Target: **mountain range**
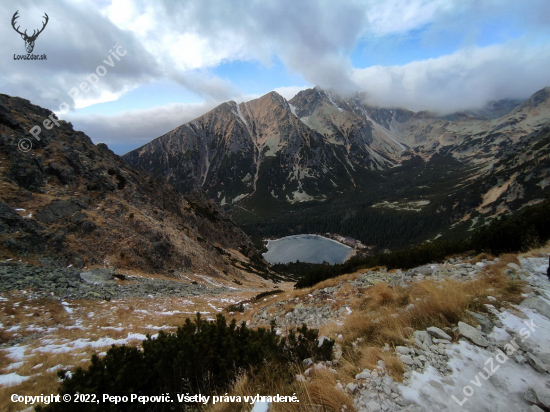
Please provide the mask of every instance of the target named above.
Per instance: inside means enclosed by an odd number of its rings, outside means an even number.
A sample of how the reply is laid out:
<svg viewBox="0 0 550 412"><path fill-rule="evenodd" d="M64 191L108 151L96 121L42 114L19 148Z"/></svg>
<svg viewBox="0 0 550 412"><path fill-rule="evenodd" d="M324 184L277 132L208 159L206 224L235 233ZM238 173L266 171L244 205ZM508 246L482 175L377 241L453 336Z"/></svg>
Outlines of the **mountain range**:
<svg viewBox="0 0 550 412"><path fill-rule="evenodd" d="M257 99L241 103L230 101L124 155L126 162L154 176L163 176L184 194L199 187L228 211L247 233L256 236L275 236L307 232L333 232L355 237L366 243L382 247L396 247L419 241L468 231L496 216L543 200L549 184L550 88L542 89L524 101L509 99L489 103L486 107L443 116L428 112L414 112L401 108L380 108L368 104L368 94L360 93L347 97L317 87L302 91L289 101L273 91Z"/></svg>

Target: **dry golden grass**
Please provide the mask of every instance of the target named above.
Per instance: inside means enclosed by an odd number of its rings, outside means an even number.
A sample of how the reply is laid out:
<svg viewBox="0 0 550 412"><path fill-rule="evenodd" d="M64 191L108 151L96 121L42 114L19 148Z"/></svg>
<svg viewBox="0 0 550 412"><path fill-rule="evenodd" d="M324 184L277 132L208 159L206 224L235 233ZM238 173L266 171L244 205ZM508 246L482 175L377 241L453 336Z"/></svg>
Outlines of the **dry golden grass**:
<svg viewBox="0 0 550 412"><path fill-rule="evenodd" d="M304 373L299 365L290 365L290 370L280 370L284 366L266 365L260 375L252 376L245 374L239 375L228 392L229 396L254 396L258 394L262 396L274 396L278 394L282 396L295 396L299 399L299 403L273 403L270 410L274 412L308 412L314 410L329 412L338 412L345 406L349 412L355 411L352 398L345 392L337 388L336 374L327 370L311 370L308 382L301 382L289 377ZM205 412L244 412L252 410L252 405L243 402L239 404L233 403L223 403L208 406Z"/></svg>
<svg viewBox="0 0 550 412"><path fill-rule="evenodd" d="M343 334L344 355L341 364L342 379L350 379L363 368L373 368L379 360L384 360L392 377L398 380L403 372L403 366L398 359L380 351L386 342L391 346L403 345L409 341L413 330L423 330L430 326L445 328L452 335L450 329L461 320L468 320L473 324L477 323L467 315L466 310L485 311L484 303L491 303L487 296L499 297L499 301L517 303L522 300L523 282L513 280L506 276L504 269L508 264L517 262L515 255L504 255L498 263L489 267L476 280L458 281L447 279L439 281L431 280L424 280L411 284L408 288L388 287L384 282L367 289L361 301L352 314L347 317L343 326L333 325L322 330L332 336ZM413 306L407 307L411 302Z"/></svg>
<svg viewBox="0 0 550 412"><path fill-rule="evenodd" d="M480 253L468 261L468 263L475 264L482 261L484 259L491 261L495 259L496 258L492 255L487 253Z"/></svg>
<svg viewBox="0 0 550 412"><path fill-rule="evenodd" d="M114 301L96 301L84 300L66 301L72 313L68 313L64 306L58 301L50 299L31 299L19 292L2 295L8 299L0 301L0 320L6 329L13 326L20 326L13 332L4 331L3 335L6 340L10 340L14 337L29 337L37 333L41 334L35 339L25 342L28 348L22 365L9 371L24 376L31 376L28 380L19 385L7 388L0 388L0 405L10 405L11 410L22 409L9 400L10 394L33 395L41 393L56 393L58 385L57 372L47 370L59 365L73 369L79 366L86 367L93 354L107 350L111 346L74 348L62 353L44 353L37 349L45 344L43 339L47 339L47 345L66 345L78 339L87 339L93 343L102 338L126 339L129 333L154 334L160 329L169 330L181 325L187 317L194 318L196 311L209 312L202 317L214 316L219 312L211 307L222 308L231 300L239 300L253 296L260 292L248 291L242 294L203 296L192 300L185 298L129 299ZM14 360L7 357L6 351L0 349L0 370L14 364ZM129 345L140 345L140 340L129 341Z"/></svg>
<svg viewBox="0 0 550 412"><path fill-rule="evenodd" d="M350 395L336 387L337 383L335 374L327 370L320 369L312 373L312 381L307 383L307 390L309 401L312 406L322 406L325 410L338 412L345 406L347 410L354 411L353 401Z"/></svg>
<svg viewBox="0 0 550 412"><path fill-rule="evenodd" d="M333 338L342 333L343 339L338 341L344 349L337 375L325 370L312 373L310 383L280 378L288 375L289 371L279 371L267 368L265 373L259 376L239 375L229 393L236 395L291 395L295 392L300 400L299 404L282 403L273 405L273 411L296 412L311 411L313 405L321 405L324 411L339 411L344 404L353 410L350 396L335 387L338 378L344 385L365 368L373 369L379 360L385 361L387 372L397 381L401 380L404 369L402 361L390 351L380 350L386 342L391 346L406 344L410 339L413 330L434 326L443 328L454 327L459 320L475 321L466 314L466 310L485 311L484 303L500 304L507 301L515 303L520 302L523 282L511 280L506 274L508 263L519 263L515 255L502 255L496 263L488 267L477 279L464 281L444 280L424 280L412 283L407 287L390 287L383 282L364 289L357 289L345 282L335 294L336 302L321 302L337 309L345 304L354 310L343 320L329 322L322 326L320 333ZM0 302L1 323L6 327L21 326L15 333L21 336L30 335L32 327L49 327L48 338L52 344L62 344L80 338L86 338L93 342L103 337L126 338L128 333L157 334L158 327L169 328L181 325L187 317L193 317L197 311L213 317L228 305L244 300L250 301L249 310L233 315L238 321L251 319L254 312L259 313L276 301L284 301L284 305L270 308L269 315L281 308L292 310L299 303L309 304L312 298L308 296L313 290L336 286L346 281L356 279L357 273L328 280L311 288L299 290L284 289L279 295L253 301L259 290L249 290L233 295L184 298L144 299L129 299L114 301L70 301L71 314L58 302L48 299L29 301L23 296L11 296L9 300ZM0 389L0 404L11 404L6 396L16 391L20 394L55 393L57 386L55 372L45 372L56 365L73 366L85 366L93 353L107 349L87 347L60 354L45 354L35 350L40 341L30 345L24 364L14 372L32 378L16 387ZM220 404L209 407L208 412L249 412L252 405ZM4 368L13 362L0 349L0 367ZM550 243L543 248L529 252L536 255L550 250ZM300 365L294 365L290 376L303 373ZM493 258L487 255L477 255L472 262ZM497 297L498 303L488 301L487 295ZM3 332L7 339L13 338L14 332ZM66 328L78 325L83 330Z"/></svg>
<svg viewBox="0 0 550 412"><path fill-rule="evenodd" d="M212 405L206 406L205 412L246 412L252 410L252 404L244 402L238 403L219 403ZM237 376L229 391L227 392L229 396L252 396L248 375L244 373Z"/></svg>
<svg viewBox="0 0 550 412"><path fill-rule="evenodd" d="M548 241L544 246L537 248L532 249L529 251L521 255L521 256L526 257L547 257L550 253L550 241Z"/></svg>
<svg viewBox="0 0 550 412"><path fill-rule="evenodd" d="M503 254L498 256L499 260L494 266L496 265L498 267L502 266L503 264L506 265L509 263L520 264L518 257L514 254Z"/></svg>
<svg viewBox="0 0 550 412"><path fill-rule="evenodd" d="M377 367L378 361L383 361L386 365L386 369L393 379L400 381L405 370L402 361L397 356L392 353L386 353L377 347L361 346L359 350L360 355L358 363L358 372L367 369L372 370Z"/></svg>

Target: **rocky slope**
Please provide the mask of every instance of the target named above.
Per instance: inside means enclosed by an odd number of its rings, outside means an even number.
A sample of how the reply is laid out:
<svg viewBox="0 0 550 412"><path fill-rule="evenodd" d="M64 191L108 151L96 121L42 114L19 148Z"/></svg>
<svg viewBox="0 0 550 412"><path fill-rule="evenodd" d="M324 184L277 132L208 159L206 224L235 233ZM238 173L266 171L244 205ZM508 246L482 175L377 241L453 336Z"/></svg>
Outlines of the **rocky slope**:
<svg viewBox="0 0 550 412"><path fill-rule="evenodd" d="M293 109L285 99L274 91L260 98L240 104L233 102L224 103L206 114L172 131L148 144L125 155L124 159L130 164L141 168L155 176L164 176L183 193L199 186L223 205L254 198L261 202L276 200L293 203L316 199L323 200L331 186L341 184L349 184L349 169L342 151L331 147L320 134L309 128L293 114Z"/></svg>
<svg viewBox="0 0 550 412"><path fill-rule="evenodd" d="M265 272L265 265L245 234L210 201L202 193L196 192L183 196L164 180L151 178L131 168L104 145L95 146L84 133L73 130L72 124L62 121L50 130L43 128L39 142L24 132L54 114L19 98L0 95L0 121L1 125L0 154L0 257L22 259L35 264L82 267L95 265L133 269L148 273L164 273L175 277L195 272L232 281L243 278L243 272ZM17 142L30 137L34 146L28 153L18 150Z"/></svg>
<svg viewBox="0 0 550 412"><path fill-rule="evenodd" d="M125 160L155 176L164 176L183 192L200 187L229 210L235 220L251 234L273 236L298 232L339 232L382 247L394 246L383 240L381 234L373 237L356 232L355 228L365 224L373 234L377 225L389 225L384 220L391 215L394 221L400 220L403 211L416 212L424 218L436 215L433 225L422 225L415 232L418 240L407 235L406 242L421 240L458 227L467 230L489 218L543 199L548 186L549 170L546 166L550 151L550 88L543 89L521 104L515 100L495 101L483 109L440 117L428 112L415 113L400 108L379 108L368 105L364 93L345 98L317 88L302 91L289 101L274 92L246 103L229 102L125 155ZM327 226L320 221L308 223L315 215L331 223ZM344 222L351 217L352 225L348 228ZM368 222L375 214L377 222ZM416 207L407 207L411 201Z"/></svg>
<svg viewBox="0 0 550 412"><path fill-rule="evenodd" d="M327 336L337 340L335 360L328 362L304 361L304 372L296 377L299 382L314 382L316 373L329 373L336 377L337 389L350 395L357 412L392 411L521 411L540 411L550 409L550 398L547 394L550 387L550 284L547 279L548 255L539 253L537 257L519 257L519 263L500 263L507 277L524 285L526 289L519 304L507 303L495 288L486 290L496 296L486 295L475 299L489 302L479 305L478 311L466 311L463 318L450 327L440 328L433 326L422 329L406 329L411 338L404 344L386 343L392 339L389 335L373 365L347 378L342 373L352 359L357 358L355 369L362 358L350 354L348 340L356 322L365 322L364 318L375 317L374 323L387 321L383 316L383 306L390 304L391 294L385 287L369 295L374 285L385 283L395 290L413 288L415 284L433 281L444 289L446 281L471 282L482 277L495 265L499 265L500 259L484 259L472 264L469 259L453 258L441 263L416 268L406 272L398 271L373 270L341 278L331 286L320 285L290 298L274 299L263 304L246 306L245 311L250 311L251 326L267 326L273 319L282 331L304 324L332 332ZM377 345L370 329L365 328L364 335L351 343L352 353L366 351L364 346ZM416 299L388 317L398 319L423 304L422 299ZM403 364L403 381L394 377L395 357ZM380 306L374 306L367 314L364 308L370 300L375 300L378 292ZM360 298L366 299L363 304L357 304Z"/></svg>

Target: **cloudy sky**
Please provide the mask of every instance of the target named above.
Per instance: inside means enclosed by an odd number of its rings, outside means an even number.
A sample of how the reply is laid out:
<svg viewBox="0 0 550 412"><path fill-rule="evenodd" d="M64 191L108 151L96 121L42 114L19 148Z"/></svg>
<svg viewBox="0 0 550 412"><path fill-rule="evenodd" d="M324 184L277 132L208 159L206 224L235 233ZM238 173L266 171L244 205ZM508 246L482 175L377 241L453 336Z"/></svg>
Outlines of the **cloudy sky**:
<svg viewBox="0 0 550 412"><path fill-rule="evenodd" d="M59 115L90 136L94 142L106 142L118 155L127 152L228 100L245 101L275 90L290 100L299 90L318 85L344 93L365 91L371 104L445 113L482 106L489 101L504 98L525 98L550 83L550 0L222 0L31 0L25 1L1 0L0 47L1 51L0 92L23 97L58 113L61 103L66 103L71 110ZM14 60L14 56L26 54L24 41L10 24L15 11L20 11L15 26L29 34L42 27L44 12L49 16L48 25L36 40L33 54L47 54L47 60L37 61ZM82 83L94 84L88 88L78 89Z"/></svg>

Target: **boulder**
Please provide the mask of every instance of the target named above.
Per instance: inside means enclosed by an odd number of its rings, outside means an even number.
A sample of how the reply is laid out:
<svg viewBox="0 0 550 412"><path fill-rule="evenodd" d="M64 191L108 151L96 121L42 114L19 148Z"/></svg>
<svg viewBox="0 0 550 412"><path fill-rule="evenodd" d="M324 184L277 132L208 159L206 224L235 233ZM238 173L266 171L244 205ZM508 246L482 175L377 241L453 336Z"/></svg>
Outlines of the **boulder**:
<svg viewBox="0 0 550 412"><path fill-rule="evenodd" d="M430 345L432 344L430 336L428 332L424 331L414 331L413 334L414 339L422 344L423 343L429 346Z"/></svg>
<svg viewBox="0 0 550 412"><path fill-rule="evenodd" d="M508 263L508 265L507 266L512 269L512 270L517 271L521 270L520 266L514 263Z"/></svg>
<svg viewBox="0 0 550 412"><path fill-rule="evenodd" d="M540 298L538 297L532 297L524 300L520 305L534 310L535 310L539 313L550 319L550 305Z"/></svg>
<svg viewBox="0 0 550 412"><path fill-rule="evenodd" d="M36 212L35 216L38 221L48 224L53 222L63 217L68 216L80 211L83 208L72 202L61 200L55 200L48 205L42 210Z"/></svg>
<svg viewBox="0 0 550 412"><path fill-rule="evenodd" d="M346 388L349 392L353 394L356 390L358 385L357 385L353 383L348 383L346 387Z"/></svg>
<svg viewBox="0 0 550 412"><path fill-rule="evenodd" d="M526 352L525 357L526 358L528 363L536 370L541 373L546 373L548 370L547 366L537 357L531 354L532 353L527 353Z"/></svg>
<svg viewBox="0 0 550 412"><path fill-rule="evenodd" d="M356 380L367 379L371 377L371 373L370 370L366 369L364 369L363 372L360 373L355 376L355 378Z"/></svg>
<svg viewBox="0 0 550 412"><path fill-rule="evenodd" d="M444 393L445 391L444 387L440 382L433 380L428 381L428 383L436 389Z"/></svg>
<svg viewBox="0 0 550 412"><path fill-rule="evenodd" d="M524 393L524 399L528 402L534 404L533 406L544 407L547 411L550 407L550 397L545 393L537 392L534 388L529 387ZM537 409L531 409L536 410Z"/></svg>
<svg viewBox="0 0 550 412"><path fill-rule="evenodd" d="M402 355L408 355L410 353L410 349L408 347L402 346L397 346L395 349L397 353L401 354Z"/></svg>
<svg viewBox="0 0 550 412"><path fill-rule="evenodd" d="M439 328L435 327L429 327L427 330L428 333L436 338L450 341L453 339L449 335Z"/></svg>
<svg viewBox="0 0 550 412"><path fill-rule="evenodd" d="M459 335L469 340L476 345L481 347L485 347L489 346L489 342L484 338L478 330L470 325L463 322L459 322L458 327Z"/></svg>
<svg viewBox="0 0 550 412"><path fill-rule="evenodd" d="M379 412L381 411L381 407L377 402L370 400L366 405L366 411L371 412Z"/></svg>
<svg viewBox="0 0 550 412"><path fill-rule="evenodd" d="M533 388L529 387L524 393L524 399L528 402L534 404L540 403L537 395Z"/></svg>
<svg viewBox="0 0 550 412"><path fill-rule="evenodd" d="M536 357L540 359L541 361L547 365L550 365L550 352L544 351L540 351L536 353Z"/></svg>
<svg viewBox="0 0 550 412"><path fill-rule="evenodd" d="M493 327L493 323L485 316L479 313L474 312L470 311L465 311L469 314L479 323L481 327L483 332L488 334L492 331Z"/></svg>
<svg viewBox="0 0 550 412"><path fill-rule="evenodd" d="M400 358L403 363L408 365L412 365L415 363L410 355L401 355Z"/></svg>

